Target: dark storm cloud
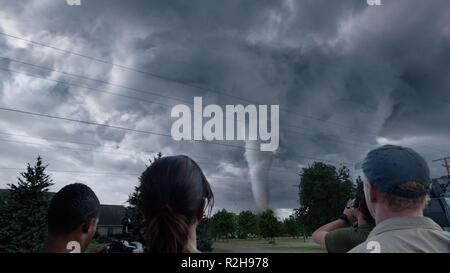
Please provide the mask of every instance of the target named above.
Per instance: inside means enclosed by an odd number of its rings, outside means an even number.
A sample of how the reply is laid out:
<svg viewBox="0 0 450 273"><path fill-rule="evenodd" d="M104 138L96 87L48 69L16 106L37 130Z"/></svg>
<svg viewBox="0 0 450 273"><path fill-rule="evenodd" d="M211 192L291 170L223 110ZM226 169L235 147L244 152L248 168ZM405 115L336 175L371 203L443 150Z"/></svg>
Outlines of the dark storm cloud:
<svg viewBox="0 0 450 273"><path fill-rule="evenodd" d="M450 57L450 6L446 0L421 1L414 0L383 1L382 7L369 7L364 0L332 1L157 1L82 0L81 7L69 7L63 0L29 1L1 1L0 30L160 75L160 77L115 68L111 65L65 54L0 36L0 55L63 71L112 82L143 91L138 92L2 60L0 67L29 72L44 78L96 88L142 99L134 100L72 86L44 81L1 71L1 102L4 106L156 132L169 133L171 124L170 108L142 101L152 101L170 106L193 101L193 95L202 95L205 103L229 104L248 103L235 97L242 97L258 104L280 104L280 148L274 156L270 176L272 208L291 208L296 206L298 197L293 187L298 183L297 175L301 168L316 158L337 162L354 162L362 158L368 150L384 142L393 142L415 147L429 160L449 153L449 117ZM60 138L104 145L101 150L132 154L128 156L94 153L73 153L2 144L2 166L23 165L40 152L53 168L72 168L78 170L100 170L120 172L143 170L151 151L162 151L166 154L187 153L197 160L208 175L216 193L217 206L237 209L254 208L244 150L189 142L177 143L168 138L76 124L1 113L2 131L27 134L31 136ZM122 203L137 181L135 177L73 177L57 174L57 189L75 178L94 184L104 201ZM441 167L432 165L433 175L442 175ZM169 96L177 99L162 98L148 92ZM220 95L216 92L228 93L234 97Z"/></svg>

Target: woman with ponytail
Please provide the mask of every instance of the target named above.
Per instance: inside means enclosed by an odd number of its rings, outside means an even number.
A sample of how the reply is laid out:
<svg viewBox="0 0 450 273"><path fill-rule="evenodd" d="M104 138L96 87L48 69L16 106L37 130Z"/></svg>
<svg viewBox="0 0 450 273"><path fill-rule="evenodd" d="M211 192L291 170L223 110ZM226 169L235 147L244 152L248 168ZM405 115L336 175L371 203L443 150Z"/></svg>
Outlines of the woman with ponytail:
<svg viewBox="0 0 450 273"><path fill-rule="evenodd" d="M141 192L139 199L139 209L143 214L148 224L147 237L147 247L149 252L158 253L178 253L183 252L187 253L198 252L196 244L196 228L202 219L206 209L211 209L213 202L213 194L207 180L199 166L190 158L186 156L170 156L158 159L149 166L142 175Z"/></svg>

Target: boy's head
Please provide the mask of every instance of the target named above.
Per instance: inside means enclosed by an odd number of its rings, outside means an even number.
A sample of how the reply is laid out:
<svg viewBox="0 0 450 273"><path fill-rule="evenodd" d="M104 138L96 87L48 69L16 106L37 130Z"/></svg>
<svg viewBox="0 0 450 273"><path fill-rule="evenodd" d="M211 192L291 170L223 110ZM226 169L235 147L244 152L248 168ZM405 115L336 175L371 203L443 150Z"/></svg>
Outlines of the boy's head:
<svg viewBox="0 0 450 273"><path fill-rule="evenodd" d="M52 199L48 211L48 230L50 236L66 236L76 240L79 242L83 250L89 243L92 239L96 231L100 208L100 203L96 195L88 186L78 183L77 183L64 186Z"/></svg>

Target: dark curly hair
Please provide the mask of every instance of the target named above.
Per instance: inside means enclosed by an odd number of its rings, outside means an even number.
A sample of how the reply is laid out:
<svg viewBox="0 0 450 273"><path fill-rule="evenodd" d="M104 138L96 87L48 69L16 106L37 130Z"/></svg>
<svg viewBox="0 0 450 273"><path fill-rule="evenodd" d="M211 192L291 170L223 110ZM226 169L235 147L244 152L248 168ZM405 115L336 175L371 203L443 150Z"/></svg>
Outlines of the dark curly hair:
<svg viewBox="0 0 450 273"><path fill-rule="evenodd" d="M48 229L50 233L61 234L69 234L90 218L98 218L100 211L100 203L96 195L91 188L86 185L79 183L74 183L64 187L53 196L48 209Z"/></svg>
<svg viewBox="0 0 450 273"><path fill-rule="evenodd" d="M364 192L363 183L364 182L358 182L355 194L355 199L354 204L353 206L358 209L362 213L363 217L364 220L371 224L375 223L375 221L370 212L367 206L367 205Z"/></svg>

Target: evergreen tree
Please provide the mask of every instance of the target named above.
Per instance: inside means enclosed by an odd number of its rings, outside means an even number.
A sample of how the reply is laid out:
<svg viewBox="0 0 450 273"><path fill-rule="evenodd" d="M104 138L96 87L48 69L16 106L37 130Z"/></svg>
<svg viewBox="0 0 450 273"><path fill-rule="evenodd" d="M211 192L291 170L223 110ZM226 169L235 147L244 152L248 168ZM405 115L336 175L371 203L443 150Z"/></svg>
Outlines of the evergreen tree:
<svg viewBox="0 0 450 273"><path fill-rule="evenodd" d="M138 208L138 206L141 190L142 179L142 175L138 178L139 180L138 186L136 186L133 193L129 197L128 202L129 206L126 209L126 217L130 218L130 223L129 234L130 240L134 241L145 242L146 240L146 231L147 225L145 220ZM162 153L160 151L154 158L149 160L150 164L145 166L148 168L154 162L159 159L163 157Z"/></svg>
<svg viewBox="0 0 450 273"><path fill-rule="evenodd" d="M52 180L45 172L47 165L43 165L40 155L37 159L35 166L31 167L28 163L27 171L20 174L17 185L12 184L8 184L8 193L1 205L0 228L0 252L39 252L44 244L47 234L47 212L50 200L48 192L48 188L53 185Z"/></svg>

